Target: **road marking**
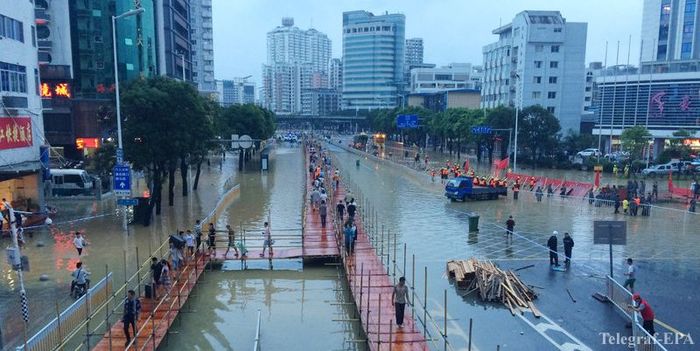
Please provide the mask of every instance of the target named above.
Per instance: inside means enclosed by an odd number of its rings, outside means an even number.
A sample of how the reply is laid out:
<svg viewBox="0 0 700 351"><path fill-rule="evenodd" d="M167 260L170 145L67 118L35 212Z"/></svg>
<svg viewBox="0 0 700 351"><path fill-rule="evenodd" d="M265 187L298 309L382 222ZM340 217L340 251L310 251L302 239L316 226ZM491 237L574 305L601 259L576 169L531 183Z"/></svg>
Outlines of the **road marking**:
<svg viewBox="0 0 700 351"><path fill-rule="evenodd" d="M464 345L468 345L469 337L465 330L468 330L468 320L467 323L467 327L459 325L456 321L449 313L447 313L448 327L447 338L449 343L454 346L454 344L450 341L456 337L460 338L464 341ZM444 311L441 307L437 300L431 298L430 301L433 306L430 310L430 317L432 320L432 316L444 316ZM479 349L472 340L472 350L479 351Z"/></svg>
<svg viewBox="0 0 700 351"><path fill-rule="evenodd" d="M543 314L541 316L536 325L522 314L517 314L518 316L553 345L562 351L592 351L592 349L584 344L579 340L553 321ZM571 341L559 344L546 334L547 331L556 331L561 333L568 337ZM525 312L532 313L532 311L528 309L524 309Z"/></svg>

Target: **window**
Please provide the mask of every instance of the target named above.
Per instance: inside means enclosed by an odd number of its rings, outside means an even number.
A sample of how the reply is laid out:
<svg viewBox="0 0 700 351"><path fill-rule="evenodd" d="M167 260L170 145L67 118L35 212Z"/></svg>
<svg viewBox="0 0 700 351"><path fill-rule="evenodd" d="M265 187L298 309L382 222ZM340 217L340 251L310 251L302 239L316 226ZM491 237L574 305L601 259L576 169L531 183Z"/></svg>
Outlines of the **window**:
<svg viewBox="0 0 700 351"><path fill-rule="evenodd" d="M0 62L0 91L27 93L26 67L23 66Z"/></svg>
<svg viewBox="0 0 700 351"><path fill-rule="evenodd" d="M32 39L31 37L33 47L37 47L36 36L36 30L35 26L31 26L31 33Z"/></svg>
<svg viewBox="0 0 700 351"><path fill-rule="evenodd" d="M534 64L535 68L541 68L542 66L542 61L540 61L536 60L535 62L534 60Z"/></svg>
<svg viewBox="0 0 700 351"><path fill-rule="evenodd" d="M23 22L1 15L0 16L0 36L2 37L24 42Z"/></svg>
<svg viewBox="0 0 700 351"><path fill-rule="evenodd" d="M555 28L552 30L556 33L558 33L562 32L562 28L560 27L556 28Z"/></svg>
<svg viewBox="0 0 700 351"><path fill-rule="evenodd" d="M585 90L586 92L590 92L591 91L591 87L589 86L585 88Z"/></svg>
<svg viewBox="0 0 700 351"><path fill-rule="evenodd" d="M555 76L550 76L549 79L549 83L552 84L556 84L557 82L557 77Z"/></svg>
<svg viewBox="0 0 700 351"><path fill-rule="evenodd" d="M558 61L550 61L550 68L558 68Z"/></svg>
<svg viewBox="0 0 700 351"><path fill-rule="evenodd" d="M558 53L560 48L560 46L558 45L552 45L551 48L551 52L554 53Z"/></svg>
<svg viewBox="0 0 700 351"><path fill-rule="evenodd" d="M584 100L587 102L591 101L591 97L590 96L586 96Z"/></svg>
<svg viewBox="0 0 700 351"><path fill-rule="evenodd" d="M550 92L552 91L548 92L548 99L555 99L556 97L556 92Z"/></svg>
<svg viewBox="0 0 700 351"><path fill-rule="evenodd" d="M553 114L554 112L555 114L555 107L551 106L548 106L547 109L547 111Z"/></svg>
<svg viewBox="0 0 700 351"><path fill-rule="evenodd" d="M533 79L533 83L536 84L540 84L542 79L542 77L540 76L534 76Z"/></svg>
<svg viewBox="0 0 700 351"><path fill-rule="evenodd" d="M537 44L539 45L535 45L535 52L542 52L543 50L543 45Z"/></svg>
<svg viewBox="0 0 700 351"><path fill-rule="evenodd" d="M532 99L537 99L541 98L541 92L537 91L533 91L532 94Z"/></svg>
<svg viewBox="0 0 700 351"><path fill-rule="evenodd" d="M452 76L449 74L435 74L435 80L442 81L448 81L452 79Z"/></svg>

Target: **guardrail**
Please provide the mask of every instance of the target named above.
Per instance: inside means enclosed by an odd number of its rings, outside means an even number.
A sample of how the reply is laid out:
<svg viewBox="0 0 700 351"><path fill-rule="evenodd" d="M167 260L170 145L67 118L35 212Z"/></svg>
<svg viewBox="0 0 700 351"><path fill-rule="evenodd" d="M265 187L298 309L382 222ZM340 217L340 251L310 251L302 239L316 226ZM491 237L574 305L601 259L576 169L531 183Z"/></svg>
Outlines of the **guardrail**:
<svg viewBox="0 0 700 351"><path fill-rule="evenodd" d="M260 349L260 342L261 322L261 311L262 310L258 309L257 324L255 336L254 345L254 351L259 351Z"/></svg>
<svg viewBox="0 0 700 351"><path fill-rule="evenodd" d="M112 279L112 273L110 272L90 289L56 317L47 324L39 331L27 340L25 344L16 348L17 351L30 351L53 350L65 341L65 331L77 329L82 323L85 317L89 316L93 307L101 306L109 297L113 282Z"/></svg>
<svg viewBox="0 0 700 351"><path fill-rule="evenodd" d="M611 277L607 276L606 284L609 301L615 306L618 312L632 324L632 345L636 351L667 351L667 349L653 336L646 331L639 322L639 314L626 306L632 304L632 294L626 289Z"/></svg>

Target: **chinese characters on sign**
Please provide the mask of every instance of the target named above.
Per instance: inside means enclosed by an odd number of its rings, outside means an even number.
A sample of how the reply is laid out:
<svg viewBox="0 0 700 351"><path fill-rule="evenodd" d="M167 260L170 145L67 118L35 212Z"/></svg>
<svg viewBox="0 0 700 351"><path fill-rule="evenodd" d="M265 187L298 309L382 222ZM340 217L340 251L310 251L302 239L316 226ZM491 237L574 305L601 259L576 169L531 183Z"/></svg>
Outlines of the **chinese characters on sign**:
<svg viewBox="0 0 700 351"><path fill-rule="evenodd" d="M33 144L33 139L31 123L31 118L27 117L13 117L9 118L0 118L0 150L18 148L32 146Z"/></svg>
<svg viewBox="0 0 700 351"><path fill-rule="evenodd" d="M70 98L72 97L70 84L65 82L52 83L46 82L42 82L40 88L41 98L52 98L56 97L65 98Z"/></svg>
<svg viewBox="0 0 700 351"><path fill-rule="evenodd" d="M80 150L87 148L98 148L99 146L99 139L97 138L76 138L76 147L79 151Z"/></svg>

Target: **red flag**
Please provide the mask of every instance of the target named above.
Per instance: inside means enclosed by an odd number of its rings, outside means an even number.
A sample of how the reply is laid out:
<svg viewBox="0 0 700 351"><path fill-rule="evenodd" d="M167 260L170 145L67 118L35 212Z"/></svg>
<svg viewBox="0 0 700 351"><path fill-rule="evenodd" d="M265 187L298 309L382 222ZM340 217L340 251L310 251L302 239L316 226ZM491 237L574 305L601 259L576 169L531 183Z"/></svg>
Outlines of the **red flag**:
<svg viewBox="0 0 700 351"><path fill-rule="evenodd" d="M509 164L509 158L506 158L498 161L494 161L494 165L497 170L501 170L507 168Z"/></svg>
<svg viewBox="0 0 700 351"><path fill-rule="evenodd" d="M470 163L468 157L465 161L463 166L464 170L465 173L469 171L470 165Z"/></svg>
<svg viewBox="0 0 700 351"><path fill-rule="evenodd" d="M600 173L602 172L595 172L594 185L596 189L598 189L600 185Z"/></svg>

